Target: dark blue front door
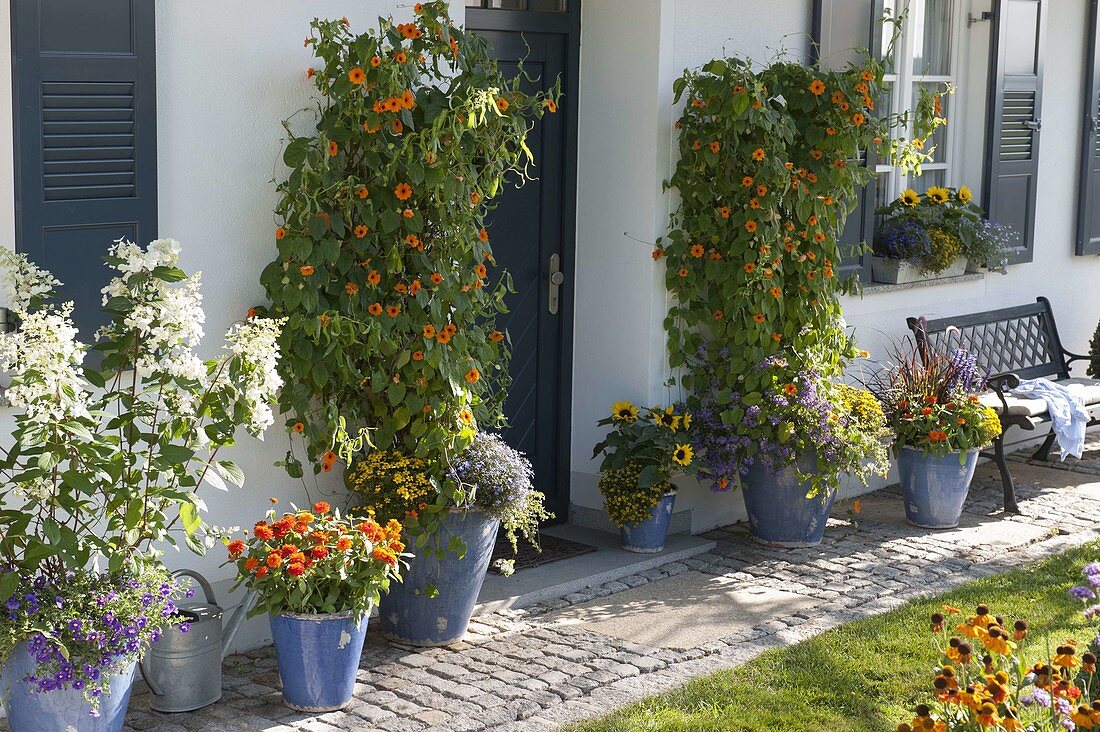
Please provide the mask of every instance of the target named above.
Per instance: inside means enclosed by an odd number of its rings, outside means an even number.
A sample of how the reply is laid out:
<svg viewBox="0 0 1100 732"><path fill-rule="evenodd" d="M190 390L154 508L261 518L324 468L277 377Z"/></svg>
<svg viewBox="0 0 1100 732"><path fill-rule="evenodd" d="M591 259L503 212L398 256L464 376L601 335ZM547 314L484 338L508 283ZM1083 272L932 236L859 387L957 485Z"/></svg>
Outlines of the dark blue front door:
<svg viewBox="0 0 1100 732"><path fill-rule="evenodd" d="M571 370L572 278L575 219L575 88L578 8L565 12L542 12L522 10L480 10L467 8L466 26L490 43L505 75L518 76L520 59L529 91L550 88L560 77L564 94L557 114L547 114L533 129L527 142L536 159L532 180L507 188L489 219L497 262L511 274L516 292L506 300L510 311L504 320L513 348L511 372L513 383L504 409L510 423L504 437L534 462L537 488L545 493L558 520L566 520L569 503L569 417Z"/></svg>

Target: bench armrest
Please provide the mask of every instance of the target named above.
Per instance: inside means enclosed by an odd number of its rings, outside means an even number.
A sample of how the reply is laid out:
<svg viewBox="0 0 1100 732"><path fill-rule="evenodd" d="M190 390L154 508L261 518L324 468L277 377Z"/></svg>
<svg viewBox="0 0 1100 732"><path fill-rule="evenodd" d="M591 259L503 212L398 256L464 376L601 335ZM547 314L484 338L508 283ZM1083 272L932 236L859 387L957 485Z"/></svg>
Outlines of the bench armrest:
<svg viewBox="0 0 1100 732"><path fill-rule="evenodd" d="M1067 365L1075 361L1089 361L1095 363L1100 363L1100 355L1087 355L1077 354L1067 351L1063 351L1063 352Z"/></svg>
<svg viewBox="0 0 1100 732"><path fill-rule="evenodd" d="M1019 386L1020 380L1018 376L1012 373L1003 373L993 375L987 378L986 382L988 387L992 389L997 395L1002 405L1002 414L1008 414L1008 405L1005 396L1006 393Z"/></svg>

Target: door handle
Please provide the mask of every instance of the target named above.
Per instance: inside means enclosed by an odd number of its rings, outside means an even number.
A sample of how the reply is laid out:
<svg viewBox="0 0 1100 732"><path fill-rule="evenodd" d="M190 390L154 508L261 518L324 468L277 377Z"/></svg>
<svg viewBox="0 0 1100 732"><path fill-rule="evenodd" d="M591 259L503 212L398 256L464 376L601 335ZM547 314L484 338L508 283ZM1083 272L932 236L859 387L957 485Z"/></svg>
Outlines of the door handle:
<svg viewBox="0 0 1100 732"><path fill-rule="evenodd" d="M560 289L565 280L564 274L560 268L560 255L556 253L551 255L549 262L548 295L548 310L550 314L554 315L558 314L560 302Z"/></svg>

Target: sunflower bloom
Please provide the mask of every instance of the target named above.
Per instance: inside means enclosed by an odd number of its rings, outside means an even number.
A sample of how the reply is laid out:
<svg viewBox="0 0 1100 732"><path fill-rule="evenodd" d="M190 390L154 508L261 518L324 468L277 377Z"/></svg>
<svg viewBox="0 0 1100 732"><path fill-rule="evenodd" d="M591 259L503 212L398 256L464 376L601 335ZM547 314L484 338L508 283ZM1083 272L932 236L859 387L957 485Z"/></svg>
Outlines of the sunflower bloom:
<svg viewBox="0 0 1100 732"><path fill-rule="evenodd" d="M682 466L687 466L691 464L694 454L693 449L690 445L684 444L680 444L675 447L673 454L673 461Z"/></svg>

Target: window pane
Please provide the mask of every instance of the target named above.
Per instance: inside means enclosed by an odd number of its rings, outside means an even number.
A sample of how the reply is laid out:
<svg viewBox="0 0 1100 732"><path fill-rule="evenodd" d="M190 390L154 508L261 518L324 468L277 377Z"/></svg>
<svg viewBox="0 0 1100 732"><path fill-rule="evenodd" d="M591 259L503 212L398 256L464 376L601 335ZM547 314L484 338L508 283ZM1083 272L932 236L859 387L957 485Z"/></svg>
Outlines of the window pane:
<svg viewBox="0 0 1100 732"><path fill-rule="evenodd" d="M929 187L936 186L944 186L946 179L946 170L941 169L935 170L926 170L923 171L922 175L913 177L910 182L911 187L919 193L925 192Z"/></svg>
<svg viewBox="0 0 1100 732"><path fill-rule="evenodd" d="M485 7L494 9L517 10L525 10L527 5L526 0L487 0Z"/></svg>
<svg viewBox="0 0 1100 732"><path fill-rule="evenodd" d="M931 151L932 157L932 162L940 163L947 162L948 140L948 132L949 124L941 126L934 132L930 140L925 140L926 152L930 147L935 149ZM915 105L919 97L918 89L923 86L927 89L936 90L942 90L942 84L933 82L924 84L918 83L914 85L913 99ZM940 100L943 116L950 120L951 114L951 95L941 95Z"/></svg>
<svg viewBox="0 0 1100 732"><path fill-rule="evenodd" d="M951 12L952 0L916 0L911 4L912 16L912 28L914 35L914 48L913 71L915 75L950 75L951 35Z"/></svg>
<svg viewBox="0 0 1100 732"><path fill-rule="evenodd" d="M893 59L886 59L890 43L893 36L894 27L891 22L884 22L881 34L880 47L878 52L879 60L886 62L886 66L888 70L895 68L893 64ZM883 16L891 19L895 18L895 0L884 0L883 7Z"/></svg>

